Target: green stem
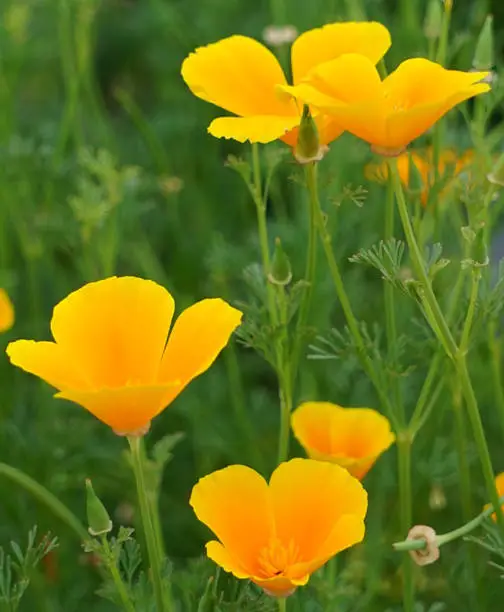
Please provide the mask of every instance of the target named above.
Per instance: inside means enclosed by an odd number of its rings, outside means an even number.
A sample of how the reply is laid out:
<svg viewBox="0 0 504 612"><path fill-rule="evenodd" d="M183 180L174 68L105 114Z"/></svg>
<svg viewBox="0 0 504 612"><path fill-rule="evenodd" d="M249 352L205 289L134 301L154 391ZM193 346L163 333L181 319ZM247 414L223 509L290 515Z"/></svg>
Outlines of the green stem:
<svg viewBox="0 0 504 612"><path fill-rule="evenodd" d="M442 24L442 28L440 37L438 47L436 58L437 63L443 65L446 63L447 55L448 44L449 34L451 19L453 0L445 0L444 5L444 12Z"/></svg>
<svg viewBox="0 0 504 612"><path fill-rule="evenodd" d="M406 30L410 32L415 31L418 26L418 22L416 0L401 0L401 21L403 26Z"/></svg>
<svg viewBox="0 0 504 612"><path fill-rule="evenodd" d="M405 413L401 395L401 389L397 369L398 365L397 352L397 336L396 313L394 299L394 286L389 282L385 281L384 286L384 300L386 323L386 331L388 355L391 368L392 368L391 379L391 387L394 407L403 428L406 425ZM389 241L393 238L394 230L394 191L391 179L389 178L387 189L387 193L385 213L385 241Z"/></svg>
<svg viewBox="0 0 504 612"><path fill-rule="evenodd" d="M475 529L481 525L485 519L491 516L500 505L504 503L504 496L497 498L497 505L490 504L488 508L483 511L476 517L459 528L436 537L436 544L440 547L457 539L469 535ZM407 539L393 544L393 549L398 552L405 552L415 550L421 550L426 548L427 544L424 539Z"/></svg>
<svg viewBox="0 0 504 612"><path fill-rule="evenodd" d="M278 374L280 386L280 405L281 409L280 416L280 424L278 448L278 464L287 460L289 452L290 432L290 417L292 409L292 397L291 368L290 364L286 362L283 348L283 342L279 340L281 359L278 364ZM287 305L284 286L277 286L278 300L280 315L280 324L282 328L284 339L288 333L287 322Z"/></svg>
<svg viewBox="0 0 504 612"><path fill-rule="evenodd" d="M471 479L467 455L467 435L464 411L460 387L455 380L452 385L452 399L453 411L455 415L455 431L457 452L459 479L463 516L464 521L468 521L472 515L471 492Z"/></svg>
<svg viewBox="0 0 504 612"><path fill-rule="evenodd" d="M380 380L367 351L364 340L360 331L359 326L354 314L347 294L343 282L337 261L333 252L331 241L331 236L327 228L322 210L320 205L320 201L317 197L315 211L315 218L319 235L322 243L332 280L339 300L344 313L349 330L356 347L358 357L364 370L373 384L383 407L393 424L396 431L399 430L398 423L389 399L387 395L384 391Z"/></svg>
<svg viewBox="0 0 504 612"><path fill-rule="evenodd" d="M287 610L287 598L278 598L278 611L281 612L286 612Z"/></svg>
<svg viewBox="0 0 504 612"><path fill-rule="evenodd" d="M0 462L0 474L6 477L10 480L23 488L51 510L54 514L69 526L79 538L84 541L89 539L89 535L86 529L72 511L59 500L56 496L25 473L18 469Z"/></svg>
<svg viewBox="0 0 504 612"><path fill-rule="evenodd" d="M346 0L347 14L349 20L356 21L364 21L366 18L366 14L362 4L361 0Z"/></svg>
<svg viewBox="0 0 504 612"><path fill-rule="evenodd" d="M501 371L501 342L496 336L496 323L493 319L488 326L488 342L491 355L491 361L496 403L502 429L504 435L504 386Z"/></svg>
<svg viewBox="0 0 504 612"><path fill-rule="evenodd" d="M154 590L157 612L165 612L165 602L162 575L162 563L159 553L159 546L156 540L156 534L152 523L151 512L148 501L144 470L142 458L141 439L139 436L130 436L128 440L131 451L133 469L135 478L141 518L150 563L151 575ZM173 609L170 604L169 609Z"/></svg>
<svg viewBox="0 0 504 612"><path fill-rule="evenodd" d="M489 499L496 507L496 512L500 528L504 533L504 517L501 508L498 504L498 496L494 481L494 472L479 410L467 367L466 354L457 347L432 288L431 282L425 269L424 262L418 247L409 216L396 162L392 161L389 166L393 175L396 194L396 198L414 269L422 284L424 306L429 317L429 322L434 332L452 360L465 398L468 413L476 443Z"/></svg>
<svg viewBox="0 0 504 612"><path fill-rule="evenodd" d="M113 580L115 586L124 608L128 612L135 612L135 608L128 594L126 587L118 569L116 561L112 552L108 540L104 534L102 537L102 545L105 552L105 562Z"/></svg>
<svg viewBox="0 0 504 612"><path fill-rule="evenodd" d="M315 280L316 266L317 242L316 210L318 197L317 164L310 163L305 166L305 171L306 183L309 196L309 224L308 243L305 276L305 281L307 285L304 290L298 313L295 335L292 364L292 371L293 379L295 379L299 365L300 355L302 349L305 332L305 328L309 314Z"/></svg>
<svg viewBox="0 0 504 612"><path fill-rule="evenodd" d="M398 436L397 443L398 453L399 475L400 511L400 521L402 533L408 533L412 526L412 498L411 475L411 437L407 431L402 433ZM413 612L415 603L415 590L412 561L409 556L404 556L403 561L403 604L405 612Z"/></svg>
<svg viewBox="0 0 504 612"><path fill-rule="evenodd" d="M478 296L479 284L481 277L481 272L478 270L473 270L472 275L471 292L469 304L460 342L460 351L465 354L468 350L470 335L474 318L475 310Z"/></svg>

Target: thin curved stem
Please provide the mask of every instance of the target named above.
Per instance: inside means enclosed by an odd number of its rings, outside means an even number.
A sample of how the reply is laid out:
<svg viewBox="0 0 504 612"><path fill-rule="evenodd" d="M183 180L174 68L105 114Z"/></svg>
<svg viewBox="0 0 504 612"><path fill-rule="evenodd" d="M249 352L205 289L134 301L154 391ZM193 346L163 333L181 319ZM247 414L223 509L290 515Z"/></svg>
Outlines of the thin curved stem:
<svg viewBox="0 0 504 612"><path fill-rule="evenodd" d="M104 534L101 539L103 548L105 552L105 561L112 578L119 597L126 612L135 612L135 608L128 594L126 587L118 569L116 561L112 552L108 540Z"/></svg>
<svg viewBox="0 0 504 612"><path fill-rule="evenodd" d="M54 514L69 526L80 539L84 541L89 539L89 534L84 526L73 512L65 505L52 493L29 476L20 470L4 463L0 463L0 474L22 487L50 509Z"/></svg>
<svg viewBox="0 0 504 612"><path fill-rule="evenodd" d="M411 438L408 432L404 432L399 435L397 439L399 475L400 511L400 520L402 533L407 533L411 527L412 523L412 498L411 475L411 449L412 443ZM405 612L413 612L415 604L415 589L412 560L409 556L405 556L403 560L403 603Z"/></svg>
<svg viewBox="0 0 504 612"><path fill-rule="evenodd" d="M144 470L141 450L140 437L136 436L127 437L131 451L132 462L136 483L140 512L150 564L151 574L156 604L157 612L165 612L165 598L162 579L162 561L159 555L159 546L156 541L155 531L152 523L151 512L147 495ZM171 611L172 607L170 604L169 608Z"/></svg>

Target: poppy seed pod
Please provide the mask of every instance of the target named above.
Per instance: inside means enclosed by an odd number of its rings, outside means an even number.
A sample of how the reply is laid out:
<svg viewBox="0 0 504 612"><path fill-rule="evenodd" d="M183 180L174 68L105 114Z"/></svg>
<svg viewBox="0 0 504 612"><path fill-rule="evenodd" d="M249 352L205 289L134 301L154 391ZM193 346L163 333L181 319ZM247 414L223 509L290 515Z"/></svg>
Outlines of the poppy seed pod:
<svg viewBox="0 0 504 612"><path fill-rule="evenodd" d="M89 533L93 536L100 536L109 533L113 527L112 521L104 505L95 493L90 479L86 479L85 483L86 487L86 503L88 527Z"/></svg>

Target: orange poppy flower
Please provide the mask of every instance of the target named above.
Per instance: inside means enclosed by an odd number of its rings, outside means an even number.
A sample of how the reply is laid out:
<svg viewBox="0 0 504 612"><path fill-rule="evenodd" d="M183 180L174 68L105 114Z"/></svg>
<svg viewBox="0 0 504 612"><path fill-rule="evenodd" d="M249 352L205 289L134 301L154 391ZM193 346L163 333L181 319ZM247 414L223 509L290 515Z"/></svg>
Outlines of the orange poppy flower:
<svg viewBox="0 0 504 612"><path fill-rule="evenodd" d="M356 478L362 479L380 456L384 452L394 443L395 437L391 429L388 419L376 411L368 408L346 408L327 402L306 402L298 407L291 416L291 424L294 434L309 456L314 459L335 463L345 468Z"/></svg>
<svg viewBox="0 0 504 612"><path fill-rule="evenodd" d="M195 95L228 111L238 117L223 117L213 120L208 129L209 133L216 137L230 138L242 142L246 141L264 143L280 139L295 147L301 114L297 104L279 90L279 86L287 85L286 77L276 57L264 45L249 37L235 35L198 49L185 59L182 66L182 77ZM363 53L373 65L382 58L391 44L389 31L382 25L374 22L362 23L347 22L330 24L304 33L295 40L292 47L292 70L294 83L300 83L316 65L349 52ZM325 145L338 137L343 131L331 117L319 116L316 120L319 128L321 145Z"/></svg>
<svg viewBox="0 0 504 612"><path fill-rule="evenodd" d="M495 477L495 484L496 488L499 498L504 497L504 471ZM497 521L497 517L495 513L490 516L495 521ZM484 507L485 510L489 508L492 504L486 504ZM502 506L503 513L504 511L504 503Z"/></svg>
<svg viewBox="0 0 504 612"><path fill-rule="evenodd" d="M404 62L391 74L382 81L372 61L362 55L348 54L315 67L305 79L306 82L294 87L282 87L284 91L289 92L298 99L333 117L341 127L369 143L379 152L386 155L397 155L412 141L424 133L457 104L479 94L489 91L489 84L480 82L489 74L485 72L463 72L445 69L440 65L423 58L410 59Z"/></svg>
<svg viewBox="0 0 504 612"><path fill-rule="evenodd" d="M15 317L13 305L7 293L4 289L0 288L0 333L6 332L13 326Z"/></svg>
<svg viewBox="0 0 504 612"><path fill-rule="evenodd" d="M199 520L209 527L219 539L206 543L207 556L228 572L241 579L250 579L272 596L287 597L298 587L306 584L311 574L339 552L362 541L365 531L364 519L367 511L367 495L362 485L345 470L336 465L305 459L294 459L280 465L272 474L269 484L257 472L246 466L234 465L215 472L201 479L193 489L190 502Z"/></svg>
<svg viewBox="0 0 504 612"><path fill-rule="evenodd" d="M422 151L412 151L402 153L396 157L397 166L401 181L406 189L410 186L410 163L414 164L422 180L423 186L421 194L421 200L423 204L427 204L429 192L433 184L435 177L434 168L433 149L431 147ZM461 155L447 148L440 153L438 163L438 174L441 180L446 183L441 193L446 193L453 184L454 179L469 168L474 158L474 152L469 150ZM388 179L388 164L385 160L380 162L367 164L364 171L367 179L381 183L386 183Z"/></svg>
<svg viewBox="0 0 504 612"><path fill-rule="evenodd" d="M51 326L54 343L19 340L8 345L7 354L13 364L43 379L58 390L56 397L69 400L81 405L119 434L130 435L145 433L152 419L177 397L190 381L208 369L226 344L231 334L240 323L243 314L220 299L202 300L182 312L169 332L174 310L174 300L167 290L154 282L134 277L114 277L88 284L69 295L54 308Z"/></svg>

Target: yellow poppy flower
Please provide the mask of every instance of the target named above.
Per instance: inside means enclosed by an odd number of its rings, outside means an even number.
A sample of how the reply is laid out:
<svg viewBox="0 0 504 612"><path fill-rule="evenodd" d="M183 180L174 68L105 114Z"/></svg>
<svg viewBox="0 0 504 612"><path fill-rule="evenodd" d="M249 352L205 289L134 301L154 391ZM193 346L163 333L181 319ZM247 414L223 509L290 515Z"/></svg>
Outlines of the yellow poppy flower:
<svg viewBox="0 0 504 612"><path fill-rule="evenodd" d="M8 345L7 354L13 364L43 379L59 391L55 396L78 403L119 434L146 433L152 420L196 377L208 369L226 344L231 334L240 323L242 314L220 299L207 299L196 303L181 313L169 333L174 311L174 300L167 290L154 282L134 277L114 277L88 284L66 297L54 309L51 326L54 343L19 340Z"/></svg>
<svg viewBox="0 0 504 612"><path fill-rule="evenodd" d="M412 141L424 133L452 108L461 102L479 94L489 91L489 85L480 81L489 74L485 72L463 72L445 69L440 65L423 58L410 59L400 64L396 70L382 81L372 61L362 55L348 54L315 67L306 78L306 82L294 87L282 87L284 91L289 92L298 99L333 117L341 127L371 144L379 152L386 155L397 155Z"/></svg>
<svg viewBox="0 0 504 612"><path fill-rule="evenodd" d="M504 471L495 477L495 484L496 488L499 498L504 497ZM494 512L490 517L495 521L497 521L497 517ZM485 510L489 508L491 504L486 504L484 507ZM502 506L503 513L504 511L504 503Z"/></svg>
<svg viewBox="0 0 504 612"><path fill-rule="evenodd" d="M0 333L6 332L13 326L15 317L13 305L7 293L4 289L0 288Z"/></svg>
<svg viewBox="0 0 504 612"><path fill-rule="evenodd" d="M335 463L345 468L356 478L362 479L380 456L384 452L394 443L395 437L391 429L388 419L376 411L368 408L346 408L327 402L306 402L298 407L291 416L291 424L294 434L309 456L314 459Z"/></svg>
<svg viewBox="0 0 504 612"><path fill-rule="evenodd" d="M249 37L235 35L198 49L185 59L182 66L182 76L193 94L228 111L238 117L223 117L213 120L208 129L209 133L216 137L230 138L242 142L246 141L264 143L280 139L293 147L296 143L301 114L297 104L279 90L279 86L287 85L286 77L275 55L259 42ZM382 58L391 44L389 31L382 25L374 22L362 23L347 22L330 24L304 33L294 41L291 55L293 79L294 83L300 83L317 64L350 52L363 53L373 65ZM335 121L329 117L319 116L316 120L319 128L321 144L326 145L340 135L342 131Z"/></svg>
<svg viewBox="0 0 504 612"><path fill-rule="evenodd" d="M424 205L427 203L429 192L435 180L433 150L430 146L427 150L406 152L395 157L401 181L407 189L410 184L410 157L415 166L422 180L423 188L421 195L421 200ZM474 152L469 150L460 155L449 148L440 152L438 163L438 174L441 179L447 181L441 193L445 195L447 191L453 184L453 180L468 169L474 159ZM388 164L385 160L380 162L367 164L364 171L367 179L384 184L388 178Z"/></svg>
<svg viewBox="0 0 504 612"><path fill-rule="evenodd" d="M269 594L279 597L287 597L298 587L306 584L311 574L339 552L362 541L365 531L364 519L367 511L367 495L362 485L345 470L336 465L305 459L294 459L280 465L272 474L269 484L257 472L246 466L234 465L215 472L201 479L193 489L190 502L199 520L211 529L218 539L206 543L207 555L226 571L241 579L250 579Z"/></svg>

